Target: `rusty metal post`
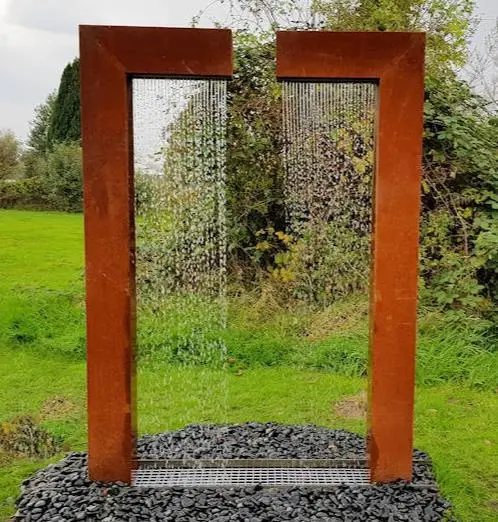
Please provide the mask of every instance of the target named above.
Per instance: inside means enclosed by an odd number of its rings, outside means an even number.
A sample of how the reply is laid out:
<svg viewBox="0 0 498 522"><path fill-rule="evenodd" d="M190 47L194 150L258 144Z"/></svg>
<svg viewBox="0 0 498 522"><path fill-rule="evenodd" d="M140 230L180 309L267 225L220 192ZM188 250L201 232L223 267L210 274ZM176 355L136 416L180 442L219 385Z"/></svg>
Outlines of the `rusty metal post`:
<svg viewBox="0 0 498 522"><path fill-rule="evenodd" d="M88 466L90 480L130 482L134 461L136 408L134 386L135 371L134 358L135 336L135 252L131 80L133 76L202 77L230 77L232 73L232 44L230 30L94 26L80 26L80 50L85 233L87 328L88 446Z"/></svg>
<svg viewBox="0 0 498 522"><path fill-rule="evenodd" d="M370 319L369 412L368 427L371 476L373 481L386 482L398 479L410 480L412 476L412 457L418 252L422 139L423 130L424 64L425 35L421 33L386 33L278 32L277 37L277 75L279 79L317 80L368 80L379 84L379 102L377 122L372 251L373 255L370 294Z"/></svg>

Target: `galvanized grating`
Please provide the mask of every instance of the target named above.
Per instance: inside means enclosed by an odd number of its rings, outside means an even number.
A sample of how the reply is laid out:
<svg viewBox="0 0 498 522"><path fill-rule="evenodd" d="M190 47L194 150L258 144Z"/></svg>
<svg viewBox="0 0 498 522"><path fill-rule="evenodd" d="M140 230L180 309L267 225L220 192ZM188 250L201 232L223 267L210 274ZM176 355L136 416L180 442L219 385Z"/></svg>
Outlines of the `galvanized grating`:
<svg viewBox="0 0 498 522"><path fill-rule="evenodd" d="M138 469L134 471L132 484L137 487L242 487L260 485L266 487L306 486L315 486L328 487L342 484L367 486L371 483L368 469L353 468L247 468L204 468L162 469L158 468Z"/></svg>
<svg viewBox="0 0 498 522"><path fill-rule="evenodd" d="M360 468L367 469L368 463L366 458L342 459L265 459L252 458L236 459L197 459L185 458L183 459L140 459L136 461L136 467L141 469L184 468L289 468L304 468L308 469L319 468Z"/></svg>

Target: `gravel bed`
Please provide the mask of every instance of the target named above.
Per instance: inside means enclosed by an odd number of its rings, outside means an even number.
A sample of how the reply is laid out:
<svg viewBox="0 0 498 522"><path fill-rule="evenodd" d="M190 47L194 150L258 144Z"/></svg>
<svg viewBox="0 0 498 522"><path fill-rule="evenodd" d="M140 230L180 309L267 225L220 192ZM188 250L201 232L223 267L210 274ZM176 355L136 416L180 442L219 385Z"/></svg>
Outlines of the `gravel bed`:
<svg viewBox="0 0 498 522"><path fill-rule="evenodd" d="M91 483L87 480L86 453L72 453L60 462L41 470L23 482L21 496L17 501L18 511L14 520L26 522L37 521L63 522L82 521L129 522L148 521L227 521L261 522L326 520L331 521L406 521L413 522L451 520L447 517L450 506L439 494L432 473L428 455L414 450L414 459L426 462L415 465L414 483L397 483L365 487L353 486L340 486L330 489L292 487L279 489L267 489L259 487L207 489L140 489L118 484ZM138 443L138 457L150 459L173 458L365 458L365 438L346 431L306 426L249 423L229 426L194 425L175 431L141 437Z"/></svg>

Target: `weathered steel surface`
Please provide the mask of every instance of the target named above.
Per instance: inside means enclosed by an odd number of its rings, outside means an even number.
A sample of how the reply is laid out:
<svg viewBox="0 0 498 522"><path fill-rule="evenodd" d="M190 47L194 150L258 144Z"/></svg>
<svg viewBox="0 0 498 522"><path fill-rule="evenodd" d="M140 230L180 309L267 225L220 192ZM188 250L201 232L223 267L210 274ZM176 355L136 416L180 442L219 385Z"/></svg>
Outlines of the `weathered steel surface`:
<svg viewBox="0 0 498 522"><path fill-rule="evenodd" d="M80 26L80 51L84 188L87 323L88 443L90 480L131 482L131 470L134 464L134 446L136 408L134 386L135 376L134 355L135 333L135 271L133 161L131 108L131 77L137 75L229 77L232 73L232 55L231 32L227 30Z"/></svg>
<svg viewBox="0 0 498 522"><path fill-rule="evenodd" d="M369 449L372 480L382 482L412 478L412 459L417 283L421 164L423 121L424 33L346 33L324 32L278 32L277 37L277 76L281 79L325 79L372 80L379 84L379 106L377 118L376 159L374 190L374 216L370 299L371 305L369 423Z"/></svg>
<svg viewBox="0 0 498 522"><path fill-rule="evenodd" d="M80 33L83 38L92 39L94 43L112 57L113 61L120 63L128 75L139 76L143 75L209 77L230 77L232 73L232 44L231 31L224 29L204 29L112 26L80 26Z"/></svg>

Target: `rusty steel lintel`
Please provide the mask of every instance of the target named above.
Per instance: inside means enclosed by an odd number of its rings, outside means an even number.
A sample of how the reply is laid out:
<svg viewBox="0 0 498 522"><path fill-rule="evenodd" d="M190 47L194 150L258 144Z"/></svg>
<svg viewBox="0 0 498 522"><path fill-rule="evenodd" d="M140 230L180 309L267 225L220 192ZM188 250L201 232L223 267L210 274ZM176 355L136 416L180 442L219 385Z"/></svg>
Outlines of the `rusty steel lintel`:
<svg viewBox="0 0 498 522"><path fill-rule="evenodd" d="M232 76L232 50L231 31L218 29L147 28L140 27L80 26L80 51L85 232L87 327L88 450L88 466L90 480L131 482L131 472L135 462L135 428L136 410L134 385L135 379L134 349L135 345L135 249L131 78L135 76L198 77L222 78Z"/></svg>
<svg viewBox="0 0 498 522"><path fill-rule="evenodd" d="M421 33L394 33L372 32L349 33L327 32L284 32L277 32L277 77L282 80L369 80L379 84L379 97L376 129L376 163L375 167L371 280L370 294L369 418L368 425L370 465L372 481L380 482L412 478L412 458L417 288L420 191L423 121L425 35Z"/></svg>

